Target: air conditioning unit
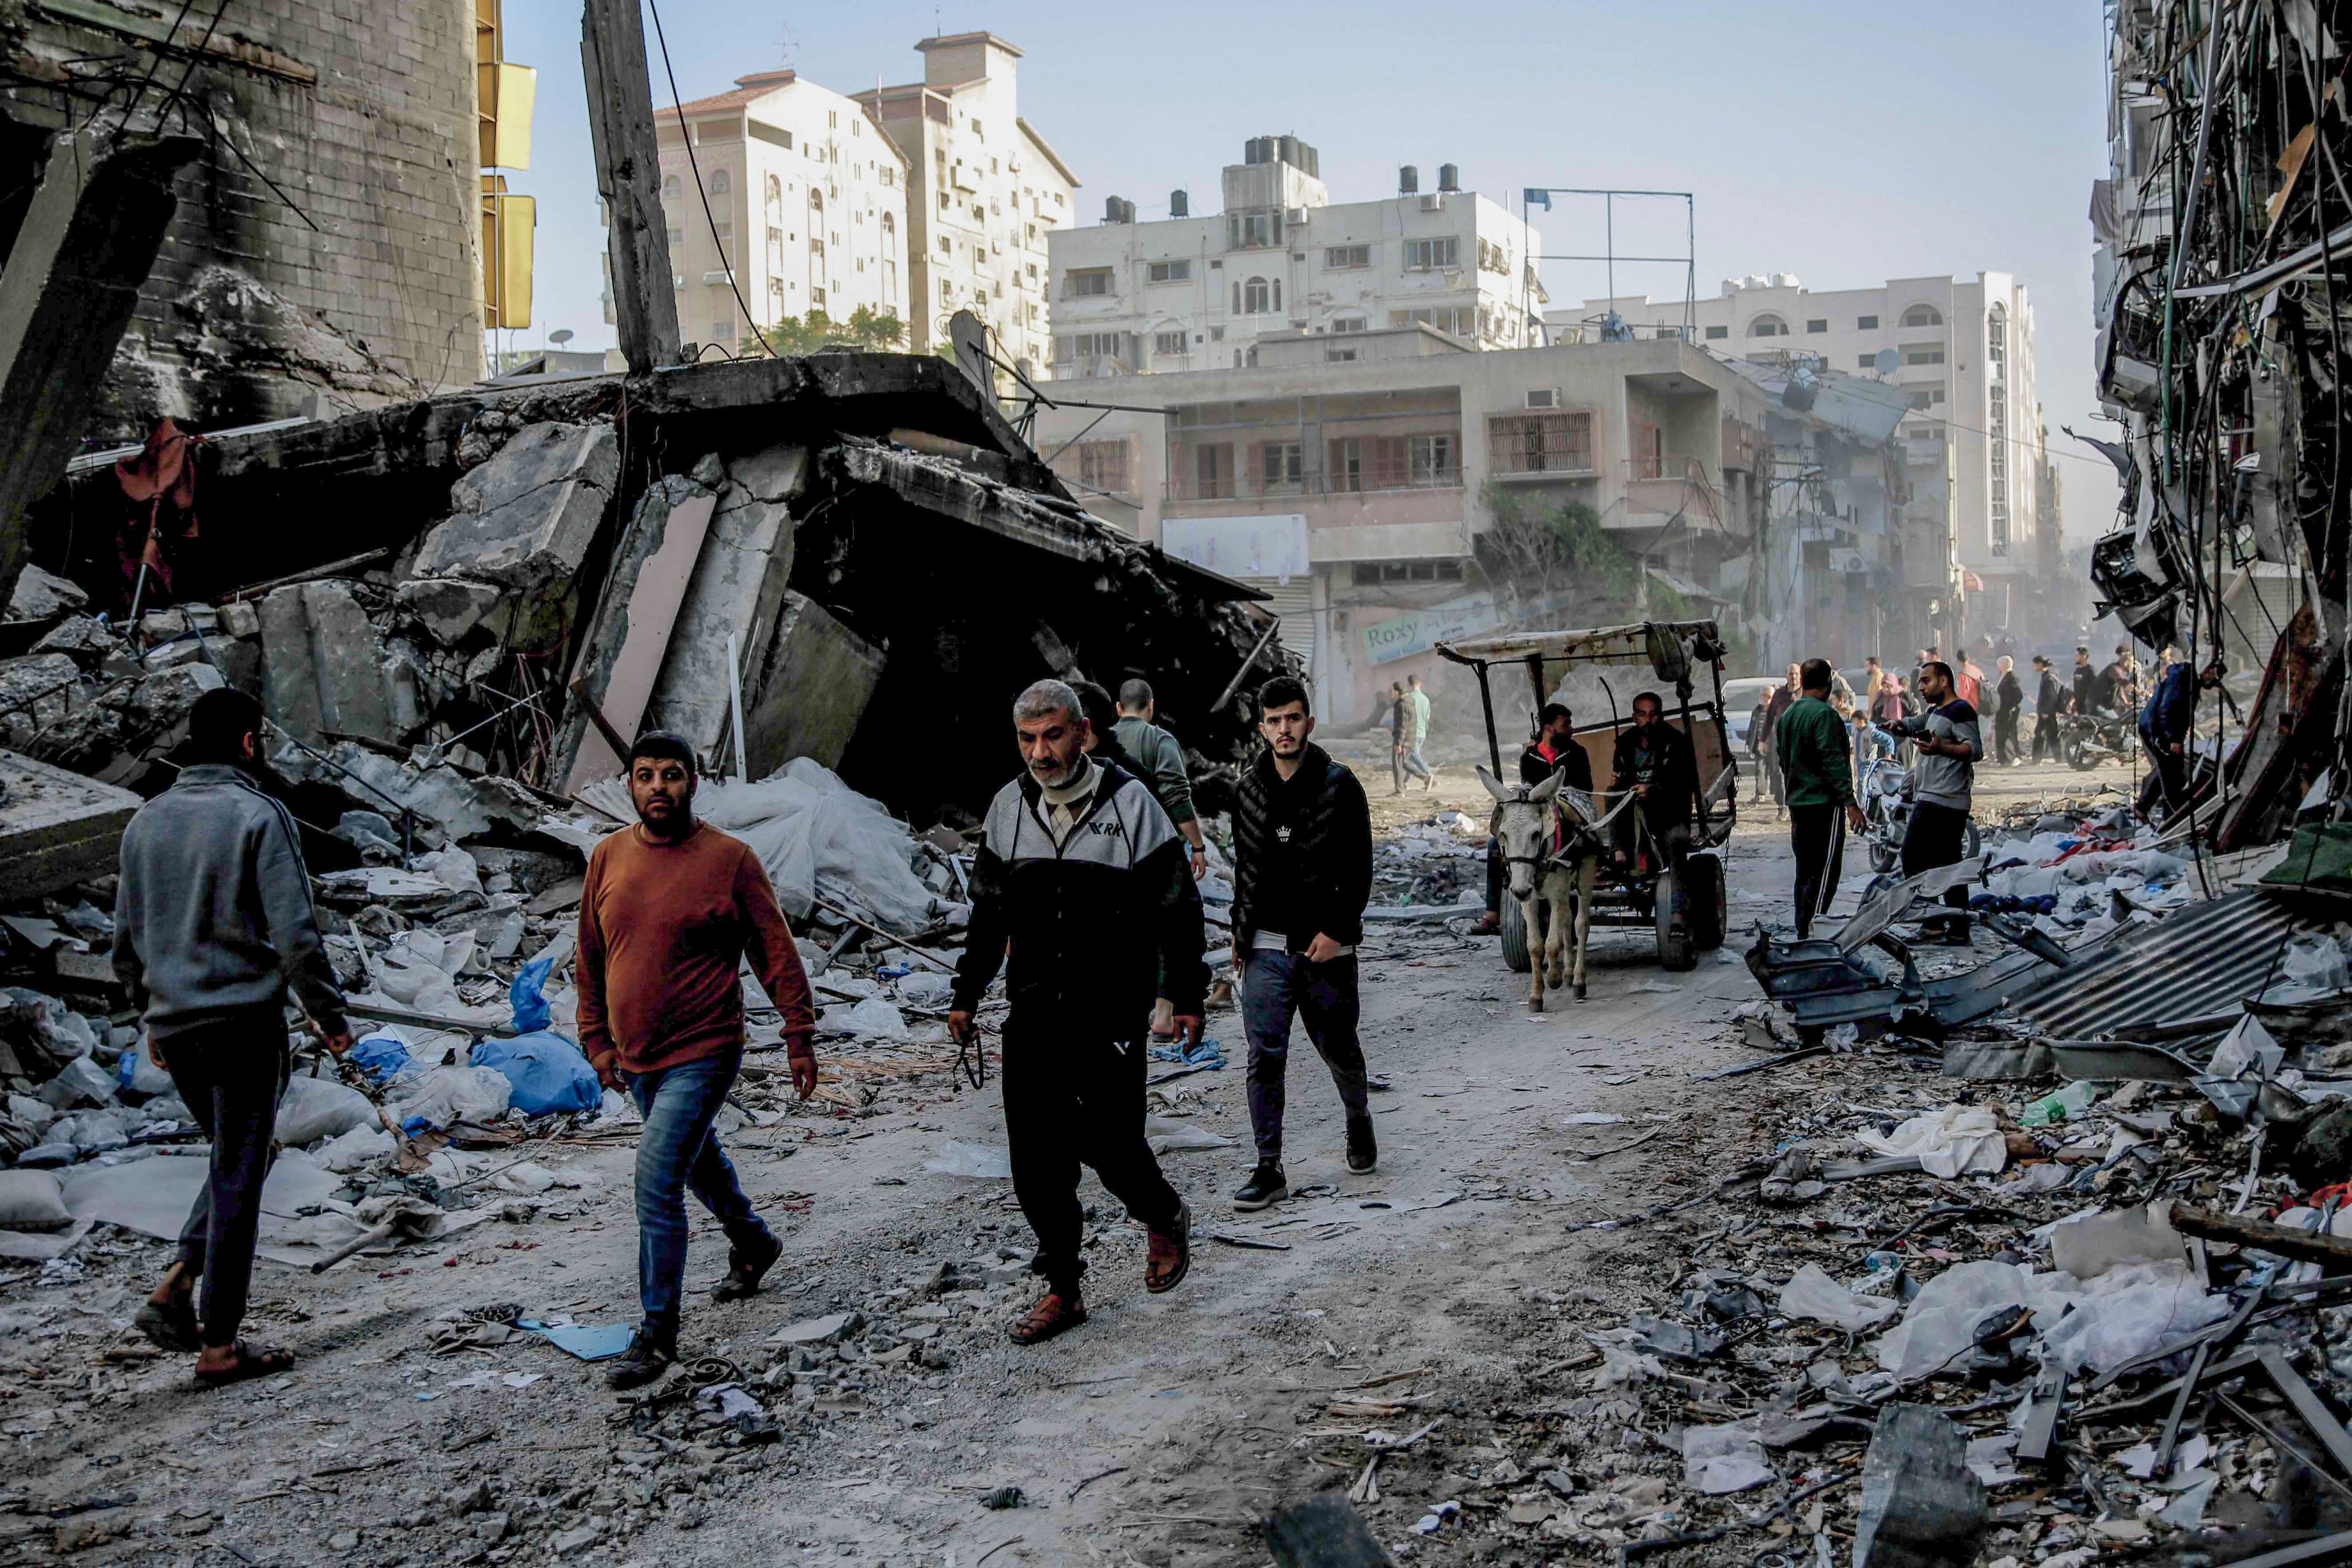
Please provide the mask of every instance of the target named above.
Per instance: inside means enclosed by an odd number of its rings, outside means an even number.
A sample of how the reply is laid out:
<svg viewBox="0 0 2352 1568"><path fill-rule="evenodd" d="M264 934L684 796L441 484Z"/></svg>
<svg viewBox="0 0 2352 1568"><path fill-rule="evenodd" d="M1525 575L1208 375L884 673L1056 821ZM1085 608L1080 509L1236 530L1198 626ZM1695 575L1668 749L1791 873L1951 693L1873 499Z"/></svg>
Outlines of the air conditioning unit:
<svg viewBox="0 0 2352 1568"><path fill-rule="evenodd" d="M1296 207L1285 209L1285 224L1292 227L1307 226L1309 219L1309 209L1305 207Z"/></svg>
<svg viewBox="0 0 2352 1568"><path fill-rule="evenodd" d="M1425 212L1435 212L1442 211L1444 207L1444 197L1442 194L1434 193L1428 193L1419 195L1419 210Z"/></svg>
<svg viewBox="0 0 2352 1568"><path fill-rule="evenodd" d="M1558 389L1528 389L1525 395L1525 407L1530 411L1540 410L1546 411L1557 409L1559 405Z"/></svg>

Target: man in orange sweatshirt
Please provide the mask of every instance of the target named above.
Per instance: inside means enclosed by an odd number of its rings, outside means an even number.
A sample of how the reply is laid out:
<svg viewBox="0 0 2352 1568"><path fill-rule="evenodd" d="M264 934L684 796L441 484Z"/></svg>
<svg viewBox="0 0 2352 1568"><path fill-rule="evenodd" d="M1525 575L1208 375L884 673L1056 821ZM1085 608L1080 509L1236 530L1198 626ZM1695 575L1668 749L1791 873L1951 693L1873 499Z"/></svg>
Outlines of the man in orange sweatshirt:
<svg viewBox="0 0 2352 1568"><path fill-rule="evenodd" d="M816 1087L812 991L764 868L748 845L693 817L696 759L682 736L653 731L635 741L628 759L628 786L640 821L600 842L590 858L580 910L578 1016L584 1050L606 1086L629 1091L644 1117L635 1175L643 1321L625 1357L607 1371L608 1384L622 1391L658 1380L676 1359L687 1240L686 1190L719 1219L730 1241L730 1268L713 1300L751 1296L782 1249L743 1193L712 1124L740 1068L745 1042L739 961L747 959L782 1017L793 1085L804 1100Z"/></svg>

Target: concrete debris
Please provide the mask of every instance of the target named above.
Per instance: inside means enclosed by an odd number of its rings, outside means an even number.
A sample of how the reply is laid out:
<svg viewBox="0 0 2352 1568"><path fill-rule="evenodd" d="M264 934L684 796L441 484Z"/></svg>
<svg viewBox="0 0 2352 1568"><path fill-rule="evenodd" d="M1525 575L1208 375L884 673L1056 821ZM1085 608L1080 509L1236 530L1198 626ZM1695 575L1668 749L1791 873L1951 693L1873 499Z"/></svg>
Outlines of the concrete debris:
<svg viewBox="0 0 2352 1568"><path fill-rule="evenodd" d="M1930 1406L1892 1404L1882 1407L1864 1462L1859 1513L1853 1552L1853 1568L1957 1568L1974 1560L1987 1515L1983 1487L1967 1462L1966 1447L1958 1427L1944 1413Z"/></svg>
<svg viewBox="0 0 2352 1568"><path fill-rule="evenodd" d="M490 459L467 472L451 489L452 514L425 534L409 570L414 578L454 577L495 585L511 595L506 636L515 646L541 650L562 637L577 597L578 579L616 492L619 472L618 444L611 426L548 424L519 430Z"/></svg>
<svg viewBox="0 0 2352 1568"><path fill-rule="evenodd" d="M397 739L417 721L415 672L396 672L386 654L384 640L348 583L326 580L278 589L263 598L257 609L265 658L261 697L271 721L309 744L320 744L332 732L389 741Z"/></svg>
<svg viewBox="0 0 2352 1568"><path fill-rule="evenodd" d="M4 619L7 621L50 621L82 609L89 602L89 594L78 584L29 564L22 572L10 593Z"/></svg>

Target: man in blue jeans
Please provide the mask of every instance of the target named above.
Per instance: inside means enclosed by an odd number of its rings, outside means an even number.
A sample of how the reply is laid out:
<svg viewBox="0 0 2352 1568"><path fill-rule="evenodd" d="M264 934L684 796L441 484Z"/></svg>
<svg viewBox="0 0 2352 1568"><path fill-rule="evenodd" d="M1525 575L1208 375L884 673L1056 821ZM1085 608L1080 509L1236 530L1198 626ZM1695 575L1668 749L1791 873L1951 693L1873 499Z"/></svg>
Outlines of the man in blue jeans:
<svg viewBox="0 0 2352 1568"><path fill-rule="evenodd" d="M1281 1159L1287 1055L1293 1016L1298 1015L1329 1070L1345 1109L1348 1168L1359 1173L1373 1170L1378 1157L1368 1102L1368 1073L1358 1034L1360 1003L1355 951L1371 884L1371 844L1367 797L1353 773L1308 740L1315 726L1303 681L1280 676L1260 689L1260 731L1267 745L1242 775L1234 816L1235 853L1234 960L1241 980L1243 1018L1249 1043L1247 1090L1257 1157L1255 1173L1232 1200L1240 1211L1262 1210L1288 1194Z"/></svg>
<svg viewBox="0 0 2352 1568"><path fill-rule="evenodd" d="M752 1295L782 1247L751 1207L715 1131L714 1121L741 1067L745 1029L738 964L746 958L782 1016L793 1083L803 1100L814 1090L814 1015L806 974L764 868L749 846L693 817L696 759L683 737L656 731L640 737L630 749L627 783L640 821L602 841L592 854L583 889L579 931L579 1020L583 1048L607 1087L627 1089L644 1117L635 1168L642 1322L625 1358L606 1373L611 1386L623 1391L658 1380L676 1359L687 1242L687 1190L719 1219L730 1243L730 1270L711 1296L721 1302Z"/></svg>

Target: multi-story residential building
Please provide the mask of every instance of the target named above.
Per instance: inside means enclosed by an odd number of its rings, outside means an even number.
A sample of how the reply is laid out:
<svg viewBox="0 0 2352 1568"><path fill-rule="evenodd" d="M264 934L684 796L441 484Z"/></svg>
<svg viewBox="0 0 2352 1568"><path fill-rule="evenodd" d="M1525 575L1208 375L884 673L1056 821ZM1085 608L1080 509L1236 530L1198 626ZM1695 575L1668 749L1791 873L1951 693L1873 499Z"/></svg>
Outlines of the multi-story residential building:
<svg viewBox="0 0 2352 1568"><path fill-rule="evenodd" d="M745 75L731 90L657 113L664 206L681 334L686 341L757 351L752 330L817 310L843 321L862 306L877 315L906 319L908 165L898 148L857 103L785 69ZM606 320L613 320L607 261Z"/></svg>
<svg viewBox="0 0 2352 1568"><path fill-rule="evenodd" d="M1601 596L1573 573L1521 572L1494 544L1501 510L1538 517L1581 501L1637 574L1721 614L1735 607L1713 591L1726 562L1747 549L1759 507L1765 392L1696 346L1671 339L1473 353L1456 337L1418 322L1339 336L1297 331L1258 338L1256 363L1140 375L1120 388L1122 410L1040 409L1036 442L1096 513L1181 557L1265 588L1283 622L1283 644L1308 660L1322 712L1348 721L1370 711L1388 681L1414 669L1437 681L1460 673L1430 654L1434 643L1541 612L1570 620Z"/></svg>
<svg viewBox="0 0 2352 1568"><path fill-rule="evenodd" d="M1049 233L1072 222L1078 178L1018 111L1016 64L1023 51L991 33L976 32L927 38L914 46L924 55L924 81L856 93L902 152L909 169L908 317L915 346L927 349L946 340L948 321L958 310L971 310L993 330L1007 360L1025 360L1042 376L1051 333L1046 275Z"/></svg>
<svg viewBox="0 0 2352 1568"><path fill-rule="evenodd" d="M1633 298L1588 300L1580 310L1547 313L1556 335L1589 336L1613 312L1636 332L1682 332L1688 319L1702 346L1732 357L1775 364L1811 356L1829 370L1882 378L1901 388L1913 408L1896 434L1910 446L1948 441L1953 526L1969 595L1961 636L2034 624L2045 585L2037 473L2043 416L2036 391L2033 320L2026 289L2010 274L1988 271L1970 282L1946 277L1895 279L1866 289L1815 292L1787 274L1725 280L1721 296L1691 303Z"/></svg>
<svg viewBox="0 0 2352 1568"><path fill-rule="evenodd" d="M1458 187L1453 164L1441 166L1437 190L1421 193L1415 169L1402 170L1398 195L1375 201L1329 204L1314 148L1287 135L1250 139L1244 162L1223 170L1223 212L1192 217L1187 193L1171 193L1168 219L1136 223L1131 204L1112 197L1100 225L1050 235L1055 374L1066 376L1247 367L1262 336L1341 335L1424 322L1473 348L1520 348L1538 342L1541 296L1530 258L1538 249L1537 234L1495 202Z"/></svg>

